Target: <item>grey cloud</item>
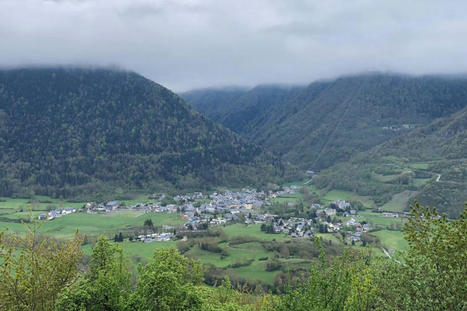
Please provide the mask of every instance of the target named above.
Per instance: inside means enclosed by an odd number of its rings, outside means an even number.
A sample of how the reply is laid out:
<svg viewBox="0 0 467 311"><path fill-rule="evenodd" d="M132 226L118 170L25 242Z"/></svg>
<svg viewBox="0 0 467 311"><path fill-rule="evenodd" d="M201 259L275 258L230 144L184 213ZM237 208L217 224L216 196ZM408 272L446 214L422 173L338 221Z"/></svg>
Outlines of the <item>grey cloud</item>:
<svg viewBox="0 0 467 311"><path fill-rule="evenodd" d="M466 1L398 0L375 1L371 0L293 0L89 0L0 0L0 66L72 64L81 65L115 65L136 71L176 91L199 87L230 85L253 85L263 83L303 83L344 74L372 70L400 72L416 74L435 73L459 73L467 71L467 20L465 16L467 5Z"/></svg>

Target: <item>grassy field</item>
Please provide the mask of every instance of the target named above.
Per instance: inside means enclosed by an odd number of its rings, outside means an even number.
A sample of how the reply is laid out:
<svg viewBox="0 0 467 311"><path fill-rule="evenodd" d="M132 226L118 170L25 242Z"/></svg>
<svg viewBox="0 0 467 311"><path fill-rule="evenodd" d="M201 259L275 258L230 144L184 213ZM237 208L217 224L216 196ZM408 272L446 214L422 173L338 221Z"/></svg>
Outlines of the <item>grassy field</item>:
<svg viewBox="0 0 467 311"><path fill-rule="evenodd" d="M26 211L29 209L40 212L42 211L46 211L49 206L56 208L73 207L78 208L83 206L84 202L72 202L41 196L36 196L32 199L22 198L8 198L0 197L0 214L9 213L21 210Z"/></svg>
<svg viewBox="0 0 467 311"><path fill-rule="evenodd" d="M379 238L382 245L389 249L393 249L401 251L406 250L408 249L408 245L407 241L403 239L403 233L400 231L381 230L379 231L373 232L371 233Z"/></svg>
<svg viewBox="0 0 467 311"><path fill-rule="evenodd" d="M358 201L362 203L365 207L371 207L375 205L373 201L367 197L358 195L358 194L349 191L339 190L330 190L332 191L328 191L322 198L322 202L325 204L329 204L332 201L338 200L339 199L349 201Z"/></svg>
<svg viewBox="0 0 467 311"><path fill-rule="evenodd" d="M302 200L302 196L300 193L296 193L294 194L285 194L273 199L271 199L271 203L277 203L282 204L290 202L298 202L301 198Z"/></svg>
<svg viewBox="0 0 467 311"><path fill-rule="evenodd" d="M403 212L405 209L410 199L418 193L415 191L411 191L407 190L400 193L393 195L391 200L382 206L381 209L384 211L399 212Z"/></svg>
<svg viewBox="0 0 467 311"><path fill-rule="evenodd" d="M288 239L288 236L284 234L269 234L264 232L260 230L261 224L252 224L248 225L242 224L232 224L222 228L225 234L230 238L234 236L252 236L262 240L279 240Z"/></svg>
<svg viewBox="0 0 467 311"><path fill-rule="evenodd" d="M409 163L409 167L414 168L412 169L416 169L427 170L428 169L431 162L411 162L413 163Z"/></svg>
<svg viewBox="0 0 467 311"><path fill-rule="evenodd" d="M174 214L154 213L150 214L142 214L139 212L117 212L109 215L78 213L68 215L49 221L42 221L41 232L50 234L58 238L71 238L77 229L81 234L96 235L112 235L116 233L120 230L128 229L137 226L142 226L146 219L151 218L155 226L162 225L182 225L184 222L180 215ZM0 221L0 231L7 226L12 232L21 233L25 231L25 226L19 223Z"/></svg>
<svg viewBox="0 0 467 311"><path fill-rule="evenodd" d="M186 253L187 256L193 257L199 259L204 264L209 264L229 270L247 279L258 280L271 284L276 273L266 271L266 261L258 259L266 257L271 258L274 254L265 250L260 242L252 242L235 245L230 245L227 243L220 243L219 246L226 250L229 255L225 257L220 254L203 250L195 246ZM242 260L248 260L253 258L253 262L247 266L233 268L229 268L229 265L231 265Z"/></svg>
<svg viewBox="0 0 467 311"><path fill-rule="evenodd" d="M376 213L368 211L360 211L358 217L357 215L356 220L360 221L365 221L371 225L376 225L380 226L387 227L391 225L400 225L402 226L405 222L406 221L402 218L388 218L382 217L380 213Z"/></svg>
<svg viewBox="0 0 467 311"><path fill-rule="evenodd" d="M341 245L343 244L341 238L340 239L337 233L319 233L315 235L319 237L320 237L325 241L332 241L333 244L337 245Z"/></svg>

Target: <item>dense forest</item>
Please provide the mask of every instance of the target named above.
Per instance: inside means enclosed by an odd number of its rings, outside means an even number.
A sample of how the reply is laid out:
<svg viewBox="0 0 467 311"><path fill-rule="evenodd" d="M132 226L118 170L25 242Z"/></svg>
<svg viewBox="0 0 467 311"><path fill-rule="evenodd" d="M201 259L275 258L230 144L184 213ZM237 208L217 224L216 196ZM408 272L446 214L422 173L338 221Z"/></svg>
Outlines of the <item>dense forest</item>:
<svg viewBox="0 0 467 311"><path fill-rule="evenodd" d="M308 273L286 280L286 284L274 294L265 292L260 287L250 291L249 286L237 287L227 278L214 286L204 285L204 271L199 261L185 257L174 249L156 249L152 258L145 264L141 264L136 272L128 266L120 246L101 236L94 245L91 254L86 259L81 248L82 239L77 233L72 241L59 241L37 234L37 222L30 223L26 235L16 236L0 232L0 310L64 310L68 311L97 310L155 310L159 311L206 310L295 311L315 310L319 311L362 310L465 310L467 293L465 284L467 253L467 210L462 213L459 220L450 221L444 216L439 216L435 210L415 204L404 231L409 247L409 251L387 257L375 257L367 250L355 251L347 249L337 256L328 257L321 239L315 239L319 254L313 261Z"/></svg>
<svg viewBox="0 0 467 311"><path fill-rule="evenodd" d="M211 92L216 92L214 99L222 100L218 90L207 90L181 94L191 105L210 118L243 135L251 141L280 154L286 160L304 169L320 170L345 160L356 153L367 150L393 137L417 127L425 125L438 118L447 116L465 107L467 103L467 77L443 77L429 76L417 77L383 74L368 74L340 78L330 81L315 82L306 87L264 86L256 87L242 95L233 103L229 96L229 104L219 103L216 110L212 109L215 104L204 105ZM200 92L206 94L201 97Z"/></svg>
<svg viewBox="0 0 467 311"><path fill-rule="evenodd" d="M232 132L223 128L194 111L179 97L167 89L134 73L103 69L33 68L0 71L0 196L41 194L55 196L73 197L84 193L109 192L114 188L151 190L163 187L196 188L208 187L212 185L242 185L266 183L281 175L284 171L280 160Z"/></svg>

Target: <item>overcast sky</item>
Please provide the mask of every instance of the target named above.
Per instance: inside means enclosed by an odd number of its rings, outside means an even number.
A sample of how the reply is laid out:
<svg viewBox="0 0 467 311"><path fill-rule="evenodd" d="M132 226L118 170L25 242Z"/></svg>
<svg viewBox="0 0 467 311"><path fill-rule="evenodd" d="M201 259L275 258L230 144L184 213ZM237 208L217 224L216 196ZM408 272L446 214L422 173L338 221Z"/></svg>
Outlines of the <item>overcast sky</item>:
<svg viewBox="0 0 467 311"><path fill-rule="evenodd" d="M176 91L202 87L229 85L252 85L266 83L307 83L314 80L363 71L388 71L418 74L433 73L467 73L467 1L463 0L307 0L59 0L0 0L0 66L8 66L69 64L106 66L115 65L135 71Z"/></svg>

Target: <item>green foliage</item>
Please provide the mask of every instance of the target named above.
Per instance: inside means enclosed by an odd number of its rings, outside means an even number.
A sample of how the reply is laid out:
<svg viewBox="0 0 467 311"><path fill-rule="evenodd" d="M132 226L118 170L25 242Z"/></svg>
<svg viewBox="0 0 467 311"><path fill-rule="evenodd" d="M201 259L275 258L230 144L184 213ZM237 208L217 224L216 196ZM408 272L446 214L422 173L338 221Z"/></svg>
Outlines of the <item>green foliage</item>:
<svg viewBox="0 0 467 311"><path fill-rule="evenodd" d="M112 243L104 237L100 237L94 247L91 258L89 274L85 275L79 282L62 292L56 304L56 310L67 310L123 310L126 306L130 293L130 275L128 272L121 247L116 244Z"/></svg>
<svg viewBox="0 0 467 311"><path fill-rule="evenodd" d="M203 303L202 299L197 292L197 287L202 283L202 272L201 265L197 261L189 259L181 255L174 249L165 249L163 250L156 250L154 256L150 262L140 270L140 277L136 289L132 295L130 301L130 309L133 310L200 310Z"/></svg>
<svg viewBox="0 0 467 311"><path fill-rule="evenodd" d="M147 227L153 228L154 226L151 218L149 218L144 221L144 226Z"/></svg>
<svg viewBox="0 0 467 311"><path fill-rule="evenodd" d="M289 288L285 294L280 297L274 310L363 310L367 310L371 306L374 299L374 291L372 288L372 277L370 272L370 268L366 263L365 258L347 252L331 261L325 259L324 251L322 247L319 263L313 264L308 279L294 288ZM321 245L320 239L316 239L317 245Z"/></svg>
<svg viewBox="0 0 467 311"><path fill-rule="evenodd" d="M39 223L34 218L30 224L24 224L28 230L23 236L13 235L6 236L4 232L0 232L0 277L1 281L0 292L0 310L51 310L60 292L70 287L76 280L78 276L78 263L82 254L81 247L81 239L76 232L72 240L65 242L59 242L51 238L41 236L38 232Z"/></svg>
<svg viewBox="0 0 467 311"><path fill-rule="evenodd" d="M401 263L394 262L378 270L378 298L386 310L400 310L404 309L417 310L465 310L467 293L466 281L467 269L465 264L467 260L467 209L461 214L458 220L448 221L445 216L440 216L436 211L416 203L412 208L412 216L406 225L405 235L410 247L409 251Z"/></svg>

